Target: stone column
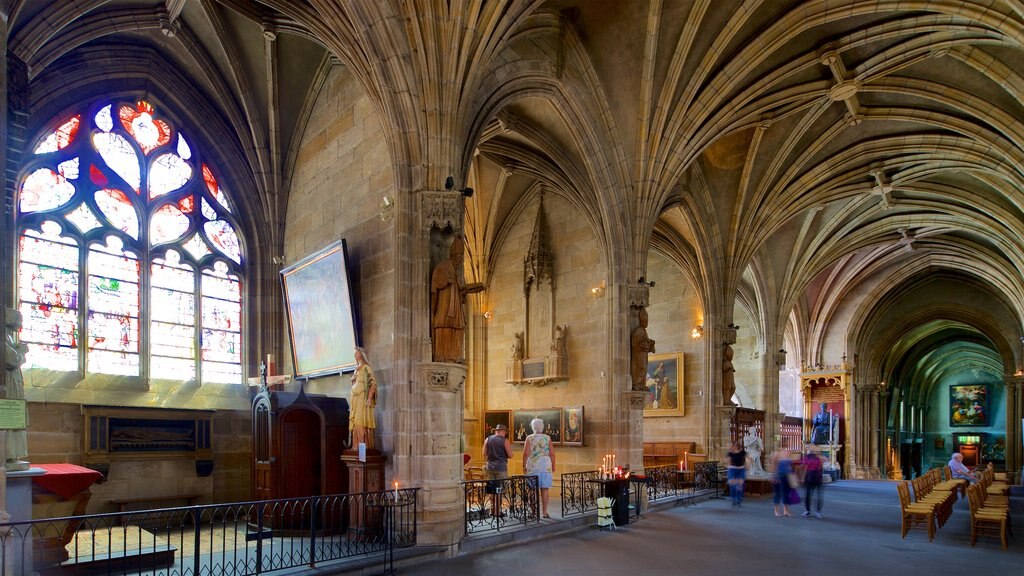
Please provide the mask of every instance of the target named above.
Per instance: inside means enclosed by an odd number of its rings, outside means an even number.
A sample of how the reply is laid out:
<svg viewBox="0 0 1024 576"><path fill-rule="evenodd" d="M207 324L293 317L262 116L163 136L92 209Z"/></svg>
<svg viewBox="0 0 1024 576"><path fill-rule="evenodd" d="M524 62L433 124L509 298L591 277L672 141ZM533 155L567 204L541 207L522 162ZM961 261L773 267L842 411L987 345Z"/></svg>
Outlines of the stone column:
<svg viewBox="0 0 1024 576"><path fill-rule="evenodd" d="M633 383L630 369L632 356L631 336L635 327L633 309L646 309L649 305L649 287L645 285L623 285L619 293L625 308L629 322L625 340L627 353L625 364L627 374L624 385L611 384L620 392L613 395L618 401L611 411L617 421L613 426L615 436L612 440L613 450L621 461L629 463L631 470L643 470L642 450L644 433L643 428L643 411L645 391L632 390Z"/></svg>
<svg viewBox="0 0 1024 576"><path fill-rule="evenodd" d="M721 460L726 456L731 440L730 434L731 430L731 422L737 409L737 406L717 406L715 414L716 418L715 424L717 430L717 434L711 438L711 444L709 447L709 459L716 460Z"/></svg>
<svg viewBox="0 0 1024 576"><path fill-rule="evenodd" d="M1015 483L1024 479L1024 448L1021 443L1022 439L1022 420L1024 413L1024 376L1020 375L1004 376L1007 398L1006 404L1007 408L1006 421L1007 430L1005 465L1008 474L1012 475Z"/></svg>
<svg viewBox="0 0 1024 576"><path fill-rule="evenodd" d="M411 281L420 283L411 292L411 309L417 320L413 324L420 332L420 350L410 350L412 358L419 356L421 361L415 365L406 407L393 413L395 434L393 472L401 483L405 479L420 486L418 542L424 545L453 545L462 538L464 531L464 507L461 487L462 473L461 435L464 418L464 392L468 369L463 364L431 362L430 275L436 262L431 261L431 231L450 229L458 236L463 232L463 197L459 191L423 191L418 194L419 221L418 258L413 259ZM473 321L467 304L467 325Z"/></svg>
<svg viewBox="0 0 1024 576"><path fill-rule="evenodd" d="M881 478L881 473L879 463L881 459L880 450L880 438L882 433L880 428L881 416L880 409L881 387L879 384L872 384L870 392L870 407L869 411L870 417L870 427L869 431L870 437L869 449L866 463L868 464L871 478Z"/></svg>

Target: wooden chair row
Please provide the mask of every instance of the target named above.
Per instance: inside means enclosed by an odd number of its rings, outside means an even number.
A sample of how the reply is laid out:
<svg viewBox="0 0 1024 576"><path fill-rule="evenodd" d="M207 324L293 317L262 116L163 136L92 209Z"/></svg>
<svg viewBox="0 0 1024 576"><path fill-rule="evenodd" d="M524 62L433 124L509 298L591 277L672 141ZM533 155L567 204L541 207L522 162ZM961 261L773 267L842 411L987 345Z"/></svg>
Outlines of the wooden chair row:
<svg viewBox="0 0 1024 576"><path fill-rule="evenodd" d="M974 546L979 535L994 535L998 534L1004 551L1008 548L1008 536L1013 534L1010 516L1008 499L1004 496L1000 496L987 494L984 486L980 482L967 487L970 510L970 538L971 546Z"/></svg>

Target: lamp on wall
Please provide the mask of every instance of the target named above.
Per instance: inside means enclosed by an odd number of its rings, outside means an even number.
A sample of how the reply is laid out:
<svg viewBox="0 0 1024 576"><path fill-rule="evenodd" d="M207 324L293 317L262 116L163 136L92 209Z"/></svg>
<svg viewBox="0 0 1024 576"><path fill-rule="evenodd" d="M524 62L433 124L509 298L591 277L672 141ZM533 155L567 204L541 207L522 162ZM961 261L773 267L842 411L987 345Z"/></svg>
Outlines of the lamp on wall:
<svg viewBox="0 0 1024 576"><path fill-rule="evenodd" d="M606 288L606 284L603 279L598 285L591 288L590 290L592 298L598 298L603 296Z"/></svg>
<svg viewBox="0 0 1024 576"><path fill-rule="evenodd" d="M690 334L692 339L700 339L703 335L703 325L699 324L692 329Z"/></svg>
<svg viewBox="0 0 1024 576"><path fill-rule="evenodd" d="M386 194L382 199L379 206L380 208L379 217L382 222L388 222L393 218L394 206L394 200L389 197Z"/></svg>

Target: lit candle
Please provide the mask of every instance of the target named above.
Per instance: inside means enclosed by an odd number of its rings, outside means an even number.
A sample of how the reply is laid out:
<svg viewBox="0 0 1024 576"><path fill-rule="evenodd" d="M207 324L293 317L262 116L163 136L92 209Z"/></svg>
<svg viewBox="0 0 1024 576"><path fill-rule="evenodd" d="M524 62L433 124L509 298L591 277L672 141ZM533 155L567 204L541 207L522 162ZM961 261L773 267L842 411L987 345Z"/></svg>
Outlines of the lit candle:
<svg viewBox="0 0 1024 576"><path fill-rule="evenodd" d="M680 472L684 470L684 460L680 460L679 466L679 470Z"/></svg>
<svg viewBox="0 0 1024 576"><path fill-rule="evenodd" d="M394 496L396 503L398 500L399 494L398 492L399 482L396 480L394 483Z"/></svg>
<svg viewBox="0 0 1024 576"><path fill-rule="evenodd" d="M267 371L266 372L267 376L271 376L274 374L274 370L273 355L271 354L267 354L266 359L266 367Z"/></svg>

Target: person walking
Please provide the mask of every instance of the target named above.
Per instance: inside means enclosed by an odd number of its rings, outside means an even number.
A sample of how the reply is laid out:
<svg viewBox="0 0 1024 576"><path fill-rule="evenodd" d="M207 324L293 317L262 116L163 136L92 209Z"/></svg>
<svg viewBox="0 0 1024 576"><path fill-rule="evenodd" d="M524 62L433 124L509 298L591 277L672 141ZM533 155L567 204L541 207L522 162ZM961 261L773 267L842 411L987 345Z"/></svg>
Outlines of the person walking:
<svg viewBox="0 0 1024 576"><path fill-rule="evenodd" d="M803 483L805 487L805 511L801 514L804 516L810 516L811 512L811 501L813 496L817 493L817 501L815 511L816 518L822 519L823 497L823 469L824 463L818 452L817 446L811 445L801 462L801 467L803 471Z"/></svg>
<svg viewBox="0 0 1024 576"><path fill-rule="evenodd" d="M790 478L793 473L792 461L788 452L780 447L776 449L772 456L773 484L773 507L775 516L791 516L789 509L790 499L790 492L792 488L790 485Z"/></svg>
<svg viewBox="0 0 1024 576"><path fill-rule="evenodd" d="M733 441L730 446L727 456L727 477L730 495L732 499L732 506L741 506L743 497L746 471L746 462L747 452L743 449L738 441Z"/></svg>
<svg viewBox="0 0 1024 576"><path fill-rule="evenodd" d="M534 475L538 477L538 484L540 491L541 514L543 518L551 518L548 512L549 490L553 483L553 474L555 470L555 455L550 436L544 433L545 423L539 418L535 418L530 422L533 433L526 437L523 454L523 465L526 475Z"/></svg>

